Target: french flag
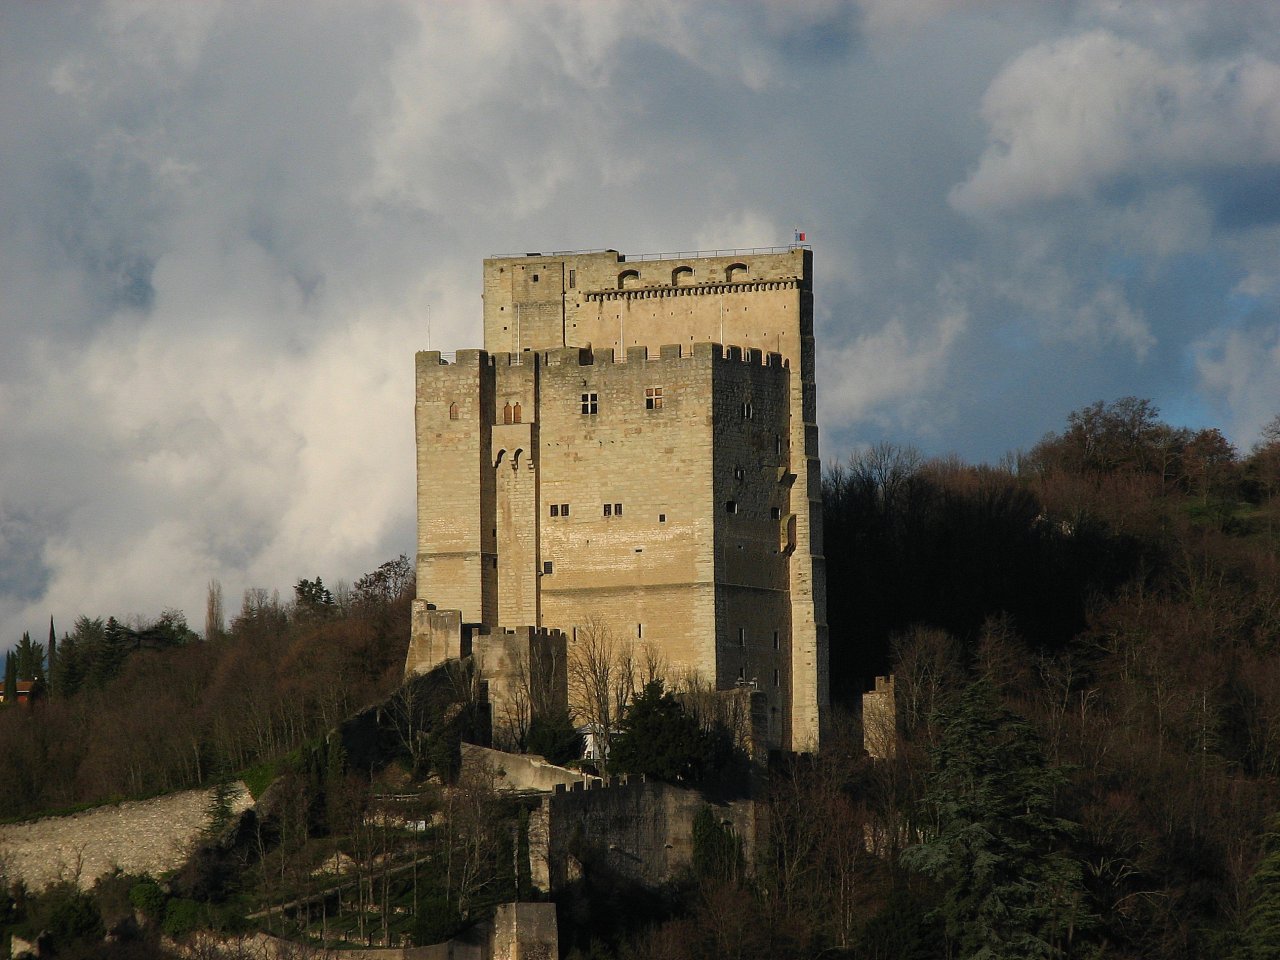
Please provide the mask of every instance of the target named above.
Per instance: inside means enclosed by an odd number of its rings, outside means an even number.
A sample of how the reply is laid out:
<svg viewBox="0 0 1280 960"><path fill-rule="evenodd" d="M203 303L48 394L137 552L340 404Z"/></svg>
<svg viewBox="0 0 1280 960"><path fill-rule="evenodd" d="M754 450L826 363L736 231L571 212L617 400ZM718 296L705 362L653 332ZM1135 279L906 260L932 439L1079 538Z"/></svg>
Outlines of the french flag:
<svg viewBox="0 0 1280 960"><path fill-rule="evenodd" d="M796 230L794 233L794 243L802 243L806 241L806 233Z"/></svg>

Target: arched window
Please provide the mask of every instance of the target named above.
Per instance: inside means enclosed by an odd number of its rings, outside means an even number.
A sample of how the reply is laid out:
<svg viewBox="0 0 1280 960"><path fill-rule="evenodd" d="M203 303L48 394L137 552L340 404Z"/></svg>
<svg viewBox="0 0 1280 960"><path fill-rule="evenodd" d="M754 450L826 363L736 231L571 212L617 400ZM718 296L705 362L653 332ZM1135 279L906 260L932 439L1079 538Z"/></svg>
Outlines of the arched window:
<svg viewBox="0 0 1280 960"><path fill-rule="evenodd" d="M629 287L639 286L640 276L638 270L627 270L620 273L618 277L618 289Z"/></svg>
<svg viewBox="0 0 1280 960"><path fill-rule="evenodd" d="M506 453L505 449L500 449L497 454L495 460L494 464L495 468L499 467L503 461Z"/></svg>
<svg viewBox="0 0 1280 960"><path fill-rule="evenodd" d="M521 404L518 402L514 404L512 411L512 422L518 424L522 422L522 417Z"/></svg>
<svg viewBox="0 0 1280 960"><path fill-rule="evenodd" d="M519 448L514 451L512 458L512 467L513 471L519 469L521 456L524 452L522 448Z"/></svg>
<svg viewBox="0 0 1280 960"><path fill-rule="evenodd" d="M503 409L503 424L511 424L513 413L511 403L506 403Z"/></svg>
<svg viewBox="0 0 1280 960"><path fill-rule="evenodd" d="M457 403L454 402L449 405L448 413L450 421L459 419L459 408Z"/></svg>
<svg viewBox="0 0 1280 960"><path fill-rule="evenodd" d="M672 272L672 286L688 285L693 283L693 271L691 267L685 266L676 267Z"/></svg>
<svg viewBox="0 0 1280 960"><path fill-rule="evenodd" d="M729 265L726 269L725 274L727 282L742 282L746 280L748 269L746 264L740 262Z"/></svg>

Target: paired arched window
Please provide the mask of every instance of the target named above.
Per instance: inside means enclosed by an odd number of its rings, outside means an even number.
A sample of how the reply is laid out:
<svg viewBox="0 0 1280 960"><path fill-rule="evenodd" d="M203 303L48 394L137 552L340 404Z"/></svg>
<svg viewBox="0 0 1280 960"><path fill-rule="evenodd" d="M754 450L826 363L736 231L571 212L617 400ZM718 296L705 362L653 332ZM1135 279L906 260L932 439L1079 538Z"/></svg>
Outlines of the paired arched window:
<svg viewBox="0 0 1280 960"><path fill-rule="evenodd" d="M521 404L517 401L512 408L512 422L518 424L522 422L522 417Z"/></svg>
<svg viewBox="0 0 1280 960"><path fill-rule="evenodd" d="M506 403L503 409L503 418L502 422L505 424L511 424L513 421L513 409L511 403Z"/></svg>

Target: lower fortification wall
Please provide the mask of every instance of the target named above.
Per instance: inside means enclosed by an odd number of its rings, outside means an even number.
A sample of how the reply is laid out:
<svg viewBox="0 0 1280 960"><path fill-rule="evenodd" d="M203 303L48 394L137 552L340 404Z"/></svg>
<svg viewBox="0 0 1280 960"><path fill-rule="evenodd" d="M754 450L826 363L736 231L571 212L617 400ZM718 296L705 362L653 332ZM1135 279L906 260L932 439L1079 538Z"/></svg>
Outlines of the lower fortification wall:
<svg viewBox="0 0 1280 960"><path fill-rule="evenodd" d="M693 861L693 820L700 810L710 805L719 820L729 823L742 841L746 862L752 862L757 838L756 804L749 800L717 802L698 791L636 777L610 780L607 785L573 784L544 797L530 819L530 858L534 884L553 892L597 870L653 887L677 878Z"/></svg>
<svg viewBox="0 0 1280 960"><path fill-rule="evenodd" d="M20 879L29 887L38 891L59 880L72 880L87 888L117 867L127 872L159 874L180 866L207 824L211 790L191 790L143 801L132 801L88 810L71 815L0 826L0 872L12 880ZM244 783L237 783L232 803L235 814L247 809L252 802Z"/></svg>

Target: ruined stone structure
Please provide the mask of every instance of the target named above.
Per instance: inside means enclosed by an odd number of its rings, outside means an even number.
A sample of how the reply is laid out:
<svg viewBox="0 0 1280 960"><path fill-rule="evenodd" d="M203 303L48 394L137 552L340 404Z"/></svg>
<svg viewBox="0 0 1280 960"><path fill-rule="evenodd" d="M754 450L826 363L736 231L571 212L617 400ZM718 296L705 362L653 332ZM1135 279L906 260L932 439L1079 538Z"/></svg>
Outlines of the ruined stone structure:
<svg viewBox="0 0 1280 960"><path fill-rule="evenodd" d="M416 360L418 586L409 670L429 669L446 656L461 656L478 636L498 637L515 625L562 631L571 645L578 630L606 628L616 640L652 643L677 673L696 672L718 689L750 684L767 694L768 742L777 748L815 748L828 698L828 654L821 538L820 467L816 421L811 252L798 247L761 252L628 258L614 251L495 258L484 261L484 350L418 353ZM514 635L538 644L538 633Z"/></svg>
<svg viewBox="0 0 1280 960"><path fill-rule="evenodd" d="M864 748L873 759L891 759L895 754L900 731L899 726L899 713L895 689L894 675L876 676L874 689L862 694L862 708Z"/></svg>

